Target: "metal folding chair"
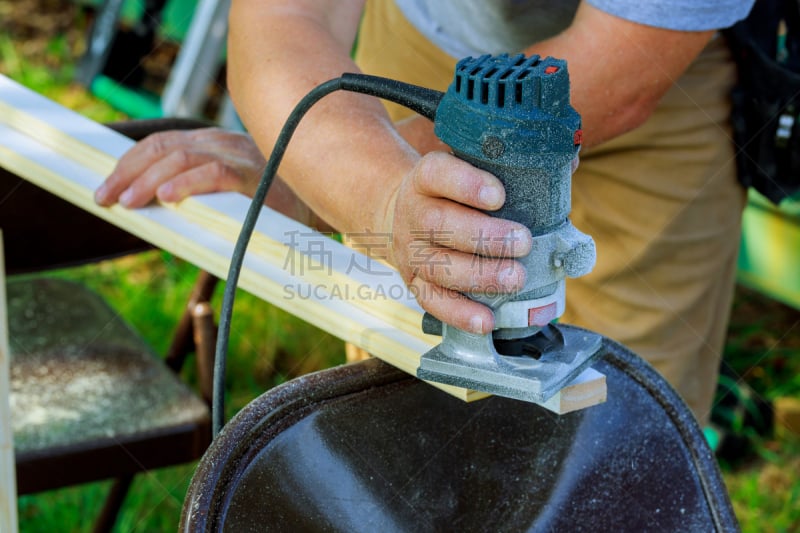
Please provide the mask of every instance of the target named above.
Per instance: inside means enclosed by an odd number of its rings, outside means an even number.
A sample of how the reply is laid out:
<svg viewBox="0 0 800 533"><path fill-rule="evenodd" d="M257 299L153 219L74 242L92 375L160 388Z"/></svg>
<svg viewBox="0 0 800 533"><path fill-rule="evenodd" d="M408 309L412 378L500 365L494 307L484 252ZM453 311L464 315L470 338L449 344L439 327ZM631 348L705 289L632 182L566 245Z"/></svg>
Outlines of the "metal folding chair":
<svg viewBox="0 0 800 533"><path fill-rule="evenodd" d="M100 296L77 283L44 276L16 276L12 274L37 272L150 249L149 245L13 175L0 171L0 197L5 199L0 221L6 240L6 271L12 275L7 284L11 388L10 398L19 495L109 478L115 480L94 530L110 531L135 473L199 459L211 440L208 400L211 389L211 371L215 328L208 304L218 279L201 271L177 327L166 357L160 357ZM197 354L200 391L192 391L177 375L190 351ZM162 126L193 127L196 123L158 122L119 127L137 139Z"/></svg>
<svg viewBox="0 0 800 533"><path fill-rule="evenodd" d="M618 344L605 339L603 358L595 367L607 376L608 402L560 417L536 405L497 397L466 404L378 360L368 360L297 378L260 396L233 418L205 454L192 479L183 508L181 531L735 531L739 528L714 458L688 408L666 382L650 366Z"/></svg>

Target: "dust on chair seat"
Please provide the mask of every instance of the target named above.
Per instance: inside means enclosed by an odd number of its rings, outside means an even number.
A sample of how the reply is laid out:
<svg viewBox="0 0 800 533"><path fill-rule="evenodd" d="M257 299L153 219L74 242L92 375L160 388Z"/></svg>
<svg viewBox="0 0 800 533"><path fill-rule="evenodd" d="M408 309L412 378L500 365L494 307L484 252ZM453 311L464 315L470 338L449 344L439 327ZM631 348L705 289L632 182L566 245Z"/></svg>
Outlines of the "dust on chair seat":
<svg viewBox="0 0 800 533"><path fill-rule="evenodd" d="M209 411L205 403L186 386L136 333L96 294L73 281L41 279L9 280L7 289L11 360L11 409L20 493L33 492L190 461L200 456L208 443Z"/></svg>

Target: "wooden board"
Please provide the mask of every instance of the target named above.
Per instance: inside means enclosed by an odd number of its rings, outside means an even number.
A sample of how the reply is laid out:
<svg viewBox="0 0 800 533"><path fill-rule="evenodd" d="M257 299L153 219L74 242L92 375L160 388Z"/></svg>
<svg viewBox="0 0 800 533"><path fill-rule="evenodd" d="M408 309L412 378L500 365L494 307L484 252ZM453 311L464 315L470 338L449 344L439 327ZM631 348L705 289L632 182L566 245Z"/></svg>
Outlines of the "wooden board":
<svg viewBox="0 0 800 533"><path fill-rule="evenodd" d="M93 193L113 168L118 158L134 144L129 139L74 113L0 76L0 164L26 179L145 240L225 279L231 254L250 200L239 193L222 193L193 197L178 204L154 205L132 211L117 205L106 209L94 204ZM242 288L363 349L413 375L423 353L440 341L438 337L424 335L420 329L422 311L396 271L268 208L263 209L246 257L239 284ZM544 405L559 414L603 402L606 392L604 375L590 369ZM439 384L433 385L467 401L487 396L482 393Z"/></svg>
<svg viewBox="0 0 800 533"><path fill-rule="evenodd" d="M6 303L2 235L0 232L0 532L17 532L17 515L15 461L13 447L13 433L11 422L9 403L10 392L8 327Z"/></svg>

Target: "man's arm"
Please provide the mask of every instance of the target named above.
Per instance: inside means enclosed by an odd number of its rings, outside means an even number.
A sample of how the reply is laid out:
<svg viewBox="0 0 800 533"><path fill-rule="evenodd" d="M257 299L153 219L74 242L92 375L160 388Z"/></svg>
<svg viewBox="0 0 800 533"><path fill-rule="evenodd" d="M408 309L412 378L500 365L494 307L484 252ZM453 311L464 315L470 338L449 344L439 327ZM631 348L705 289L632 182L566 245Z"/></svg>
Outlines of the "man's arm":
<svg viewBox="0 0 800 533"><path fill-rule="evenodd" d="M584 1L580 4L571 26L555 37L533 44L521 52L530 55L551 56L567 60L570 73L571 103L582 116L583 146L586 149L614 138L643 124L652 113L662 96L675 83L712 37L715 31L674 31L636 23L604 12ZM406 121L405 128L413 132L413 143L420 147L432 146L436 141L431 123L422 117L416 116Z"/></svg>
<svg viewBox="0 0 800 533"><path fill-rule="evenodd" d="M503 189L493 177L440 153L421 158L420 153L448 149L434 137L430 121L417 117L393 126L375 98L340 93L326 97L308 114L291 144L280 173L288 177L287 183L277 181L267 204L305 220L311 212L295 193L341 231L393 233L393 263L418 293L424 308L464 329L489 330L492 318L488 310L448 289L513 288L523 283L523 274L515 263L481 258L477 269L471 254L477 242L493 242L502 248L502 236L523 240L512 248L520 254L526 253L527 231L511 223L490 218L463 205L486 209L497 208L502 203ZM271 151L277 132L296 101L321 82L357 68L348 58L363 2L359 0L236 1L231 14L231 86L242 116L265 154ZM581 5L571 27L556 37L532 46L524 52L567 58L570 64L573 104L583 115L585 145L596 144L626 132L644 122L662 96L706 43L712 32L678 32L641 25L604 13L585 3ZM196 142L182 147L174 132L141 144L123 159L98 198L101 204L113 203L130 185L129 206L146 204L158 190L159 199L170 201L192 193L226 189L249 191L254 181L251 170L238 157L227 161L212 149L203 151ZM413 264L411 248L448 253L447 268L431 270ZM250 138L235 139L238 152L249 151ZM420 243L427 234L445 238Z"/></svg>
<svg viewBox="0 0 800 533"><path fill-rule="evenodd" d="M585 146L590 147L611 139L637 127L647 120L664 94L677 80L710 40L715 31L694 32L669 30L636 23L606 13L583 1L580 5L571 26L556 37L531 45L524 53L558 57L567 60L570 73L572 104L581 115Z"/></svg>
<svg viewBox="0 0 800 533"><path fill-rule="evenodd" d="M336 93L321 100L301 122L279 171L283 179L312 209L342 232L384 232L392 235L391 261L416 293L423 308L461 329L485 333L494 327L491 310L464 297L458 290L517 290L524 285L524 270L518 262L503 258L474 257L479 242L489 242L496 248L488 252L500 256L508 248L523 256L530 248L530 233L522 225L488 216L475 209L498 209L505 196L500 180L441 151L422 156L402 138L377 99L349 93ZM232 7L230 17L229 58L229 84L234 101L245 124L264 154L270 152L280 129L294 105L316 85L347 72L358 72L349 55L362 7L361 0L237 0ZM414 249L427 245L426 254L447 254L447 261L436 261L438 268L414 264ZM504 247L504 238L517 244Z"/></svg>

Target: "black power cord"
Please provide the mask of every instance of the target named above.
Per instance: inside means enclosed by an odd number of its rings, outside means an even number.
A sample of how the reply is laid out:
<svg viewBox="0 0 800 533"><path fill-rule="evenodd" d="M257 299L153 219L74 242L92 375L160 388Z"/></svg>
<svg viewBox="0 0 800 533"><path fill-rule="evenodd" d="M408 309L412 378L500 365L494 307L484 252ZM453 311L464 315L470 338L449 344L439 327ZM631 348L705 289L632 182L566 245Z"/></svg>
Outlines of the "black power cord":
<svg viewBox="0 0 800 533"><path fill-rule="evenodd" d="M247 247L265 199L290 140L300 121L310 108L326 95L339 90L345 90L383 98L407 107L433 121L439 102L443 96L442 92L379 77L359 74L345 74L339 78L332 79L315 87L297 104L287 119L277 139L250 205L233 251L221 307L214 363L212 400L212 433L215 438L225 424L224 405L224 389L227 354L235 292Z"/></svg>

